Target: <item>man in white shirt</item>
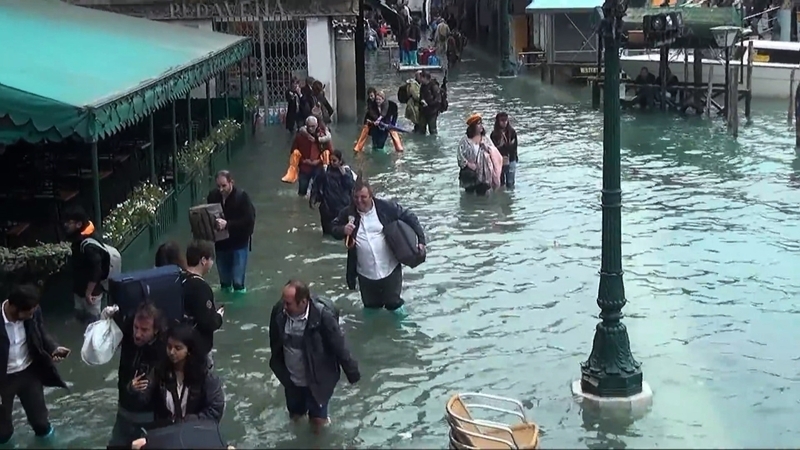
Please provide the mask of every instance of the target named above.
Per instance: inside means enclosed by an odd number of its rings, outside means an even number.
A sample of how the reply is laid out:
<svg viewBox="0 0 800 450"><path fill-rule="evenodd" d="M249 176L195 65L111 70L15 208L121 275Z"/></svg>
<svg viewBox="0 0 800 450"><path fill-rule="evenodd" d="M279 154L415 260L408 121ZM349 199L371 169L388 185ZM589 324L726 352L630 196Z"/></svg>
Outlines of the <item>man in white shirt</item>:
<svg viewBox="0 0 800 450"><path fill-rule="evenodd" d="M356 182L353 193L353 203L340 212L332 227L332 235L338 239L344 239L348 248L347 271L346 279L350 289L355 289L357 281L364 307L372 309L384 308L404 316L403 301L401 297L402 287L402 269L386 240L384 233L384 226L399 220L409 225L417 235L420 251L425 252L425 236L417 216L394 202L374 198L369 183L360 177Z"/></svg>
<svg viewBox="0 0 800 450"><path fill-rule="evenodd" d="M28 421L37 437L49 437L53 433L44 396L44 386L67 388L57 371L54 363L66 358L71 350L57 345L51 336L45 330L39 306L39 291L34 285L23 285L14 288L1 307L4 324L3 330L0 334L0 362L4 362L4 370L0 371L0 445L7 443L13 437L14 429L12 419L13 406L15 397L19 397Z"/></svg>

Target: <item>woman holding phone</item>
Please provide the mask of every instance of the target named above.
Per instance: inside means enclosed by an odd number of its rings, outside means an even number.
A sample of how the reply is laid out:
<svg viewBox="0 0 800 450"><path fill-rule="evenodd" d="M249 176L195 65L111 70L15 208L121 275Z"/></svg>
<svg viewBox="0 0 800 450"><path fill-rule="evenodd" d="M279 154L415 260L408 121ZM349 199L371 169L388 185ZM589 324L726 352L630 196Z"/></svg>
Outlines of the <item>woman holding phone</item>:
<svg viewBox="0 0 800 450"><path fill-rule="evenodd" d="M206 355L202 352L198 334L190 324L177 324L167 332L166 343L167 360L156 371L156 380L157 388L154 396L155 428L192 420L210 420L219 423L223 415L225 404L225 399L221 381L213 372L206 362Z"/></svg>

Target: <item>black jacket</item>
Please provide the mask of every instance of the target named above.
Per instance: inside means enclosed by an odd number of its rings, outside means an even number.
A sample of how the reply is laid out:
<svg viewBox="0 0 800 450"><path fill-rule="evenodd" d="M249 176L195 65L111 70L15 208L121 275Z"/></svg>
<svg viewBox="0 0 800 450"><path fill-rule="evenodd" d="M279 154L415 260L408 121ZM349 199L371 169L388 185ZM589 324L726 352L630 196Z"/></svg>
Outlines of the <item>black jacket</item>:
<svg viewBox="0 0 800 450"><path fill-rule="evenodd" d="M395 202L374 198L374 205L376 212L381 224L385 226L398 220L401 220L410 226L417 235L420 243L424 245L426 243L424 231L421 226L418 219L414 213L404 208ZM353 232L353 237L357 234L360 223L360 215L353 204L340 211L338 217L334 220L331 231L332 236L337 239L345 239L344 227L349 221L350 215L355 218L355 228ZM346 278L347 284L350 289L356 289L357 273L357 253L355 247L348 249Z"/></svg>
<svg viewBox="0 0 800 450"><path fill-rule="evenodd" d="M329 401L340 378L340 367L351 384L359 381L360 375L357 363L350 353L343 334L339 327L338 320L329 309L319 307L315 301L309 307L307 322L304 337L304 353L306 364L306 377L309 389L318 403L324 404ZM283 308L283 302L279 301L273 307L270 320L269 331L271 354L269 366L283 386L294 386L285 362L283 334L287 318Z"/></svg>
<svg viewBox="0 0 800 450"><path fill-rule="evenodd" d="M58 346L54 339L45 329L41 311L37 309L32 318L23 321L29 354L32 359L32 365L44 386L53 387L68 388L66 384L61 377L52 358L52 354ZM0 334L0 363L2 367L0 371L0 385L6 382L10 342L4 325Z"/></svg>
<svg viewBox="0 0 800 450"><path fill-rule="evenodd" d="M224 217L227 222L227 228L229 232L229 238L215 243L215 247L217 251L230 251L237 250L248 247L254 230L256 213L255 208L247 192L234 186L232 191L224 203L221 192L217 189L211 190L207 197L207 204L217 203L222 204Z"/></svg>
<svg viewBox="0 0 800 450"><path fill-rule="evenodd" d="M502 144L502 130L496 127L491 133L490 138L502 156L507 156L510 162L518 162L518 144L516 131L509 125L507 125L506 134L507 142Z"/></svg>
<svg viewBox="0 0 800 450"><path fill-rule="evenodd" d="M345 174L341 173L339 169L328 166L326 170L315 178L315 182L313 183L311 197L313 201L320 204L320 209L332 217L338 214L340 210L348 206L352 197L352 193L355 182L353 178L352 172L349 168L345 170Z"/></svg>
<svg viewBox="0 0 800 450"><path fill-rule="evenodd" d="M118 312L112 317L123 333L123 338L120 345L120 361L118 371L118 403L120 407L130 412L153 412L152 400L156 385L156 370L167 359L165 342L158 336L150 343L140 347L135 344L133 334L133 316L124 316ZM131 382L137 373L147 373L146 377L149 381L149 387L144 393L131 389Z"/></svg>
<svg viewBox="0 0 800 450"><path fill-rule="evenodd" d="M420 99L425 101L427 104L420 106L420 113L426 117L433 117L439 114L441 107L441 89L437 80L432 80L431 81L420 85Z"/></svg>
<svg viewBox="0 0 800 450"><path fill-rule="evenodd" d="M200 344L200 351L206 354L210 352L213 346L213 336L215 331L221 328L223 319L217 311L213 291L206 281L198 275L192 273L186 272L182 281L183 291L184 310L189 322L194 325L196 330L202 341Z"/></svg>
<svg viewBox="0 0 800 450"><path fill-rule="evenodd" d="M367 102L367 107L365 113L364 120L364 124L367 124L367 120L374 121L380 116L376 102L368 99Z"/></svg>
<svg viewBox="0 0 800 450"><path fill-rule="evenodd" d="M107 252L95 245L87 245L81 252L81 245L84 240L91 237L99 242L103 242L98 232L95 232L89 235L80 235L78 239L72 241L71 245L72 255L73 285L73 293L81 297L85 297L86 289L89 282L97 282L92 295L100 295L103 291L100 282L107 278L110 262L110 258Z"/></svg>
<svg viewBox="0 0 800 450"><path fill-rule="evenodd" d="M210 368L203 375L203 381L199 383L191 383L186 385L188 398L185 413L182 418L174 416L168 408L166 402L166 393L171 391L175 403L177 403L177 387L173 372L169 370L159 371L156 378L157 388L154 392L153 407L155 414L155 427L163 427L179 422L194 420L212 420L217 423L221 421L225 407L225 398L222 382Z"/></svg>

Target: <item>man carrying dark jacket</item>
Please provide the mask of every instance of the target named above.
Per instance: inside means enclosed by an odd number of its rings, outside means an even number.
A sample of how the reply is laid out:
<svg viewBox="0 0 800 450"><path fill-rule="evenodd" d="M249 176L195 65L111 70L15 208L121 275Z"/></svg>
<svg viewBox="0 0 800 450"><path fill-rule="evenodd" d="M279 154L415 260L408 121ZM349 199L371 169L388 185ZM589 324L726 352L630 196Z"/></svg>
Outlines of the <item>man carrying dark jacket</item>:
<svg viewBox="0 0 800 450"><path fill-rule="evenodd" d="M328 422L328 403L340 378L340 366L351 384L358 382L360 378L357 362L351 356L334 312L312 298L310 291L303 282L291 280L284 286L281 300L273 307L270 320L269 333L271 353L270 368L284 387L287 408L293 421L308 415L313 428L317 431Z"/></svg>
<svg viewBox="0 0 800 450"><path fill-rule="evenodd" d="M81 207L73 207L63 213L64 224L63 224L67 239L71 242L74 310L77 319L86 325L99 319L104 291L101 283L108 275L110 264L110 258L108 253L97 245L82 245L86 239L93 239L99 242L103 242L93 223L89 219L87 214Z"/></svg>
<svg viewBox="0 0 800 450"><path fill-rule="evenodd" d="M418 237L420 249L424 253L426 242L424 232L415 214L396 203L374 198L369 184L360 177L355 184L352 204L341 211L332 226L332 236L337 239L345 239L348 249L346 278L349 289L355 289L357 280L360 291L362 302L365 308L385 308L399 315L405 315L402 297L402 271L401 266L389 247L383 232L385 226L400 219L410 226Z"/></svg>
<svg viewBox="0 0 800 450"><path fill-rule="evenodd" d="M217 219L217 226L221 229L227 229L229 233L229 238L215 243L216 261L221 286L223 290L241 293L246 293L245 281L247 262L250 249L251 239L255 224L255 208L247 192L235 186L231 173L225 169L216 174L217 189L212 190L207 197L207 204L217 203L222 205L224 215L224 219Z"/></svg>
<svg viewBox="0 0 800 450"><path fill-rule="evenodd" d="M154 421L154 405L152 397L157 389L155 371L166 358L166 343L161 339L164 326L160 310L150 303L142 303L133 316L125 316L119 312L117 306L106 307L102 312L102 318L112 318L122 332L123 338L120 344L120 359L118 371L118 408L111 438L108 444L109 449L130 448L131 442L144 436L144 429L151 426Z"/></svg>
<svg viewBox="0 0 800 450"><path fill-rule="evenodd" d="M0 307L4 322L4 328L0 335L0 361L2 365L0 372L0 445L5 444L12 438L14 431L12 416L15 396L19 398L26 414L27 420L38 438L49 437L53 432L44 395L44 386L68 388L59 374L54 363L63 359L69 354L69 349L59 346L45 329L39 305L40 298L38 289L32 285L23 285L14 288Z"/></svg>

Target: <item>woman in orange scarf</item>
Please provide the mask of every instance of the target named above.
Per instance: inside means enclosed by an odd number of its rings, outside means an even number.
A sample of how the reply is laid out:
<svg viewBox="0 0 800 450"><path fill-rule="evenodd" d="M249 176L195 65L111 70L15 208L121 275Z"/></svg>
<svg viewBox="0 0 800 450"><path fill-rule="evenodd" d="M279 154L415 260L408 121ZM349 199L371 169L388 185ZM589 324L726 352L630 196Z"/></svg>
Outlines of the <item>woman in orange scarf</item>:
<svg viewBox="0 0 800 450"><path fill-rule="evenodd" d="M486 134L481 115L473 114L466 121L467 126L466 135L460 140L457 156L457 161L460 169L459 178L460 184L467 193L474 193L478 195L485 195L489 190L499 188L503 159L499 152Z"/></svg>

